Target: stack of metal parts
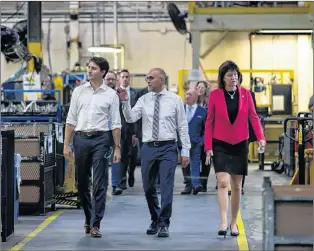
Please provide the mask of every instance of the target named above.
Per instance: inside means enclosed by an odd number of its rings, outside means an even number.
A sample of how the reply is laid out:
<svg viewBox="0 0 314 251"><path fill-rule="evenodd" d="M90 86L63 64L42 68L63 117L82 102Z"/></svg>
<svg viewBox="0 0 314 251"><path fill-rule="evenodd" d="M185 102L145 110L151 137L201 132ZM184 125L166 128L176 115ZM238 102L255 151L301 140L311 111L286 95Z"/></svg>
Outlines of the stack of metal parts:
<svg viewBox="0 0 314 251"><path fill-rule="evenodd" d="M22 158L20 169L21 175L21 183L19 200L20 214L36 214L46 215L46 207L49 206L54 210L55 206L55 183L54 179L55 175L55 165L56 161L55 150L55 136L53 132L53 127L52 123L2 123L2 128L11 129L15 130L15 152L20 154Z"/></svg>
<svg viewBox="0 0 314 251"><path fill-rule="evenodd" d="M41 101L1 101L1 115L4 116L55 116L57 115L58 105L56 101L45 101L39 100Z"/></svg>
<svg viewBox="0 0 314 251"><path fill-rule="evenodd" d="M33 110L33 114L37 116L46 115L56 115L57 111L57 102L55 101L37 101L34 103Z"/></svg>

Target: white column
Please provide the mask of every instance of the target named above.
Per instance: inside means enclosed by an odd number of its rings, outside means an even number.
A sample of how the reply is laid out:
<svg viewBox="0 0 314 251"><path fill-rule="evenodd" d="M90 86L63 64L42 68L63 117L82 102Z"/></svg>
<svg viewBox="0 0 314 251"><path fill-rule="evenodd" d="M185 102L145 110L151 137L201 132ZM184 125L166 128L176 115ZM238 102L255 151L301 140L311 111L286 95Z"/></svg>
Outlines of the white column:
<svg viewBox="0 0 314 251"><path fill-rule="evenodd" d="M118 3L117 1L113 3L114 5L114 46L117 46L119 42L118 29ZM119 70L118 63L118 53L114 53L114 70Z"/></svg>
<svg viewBox="0 0 314 251"><path fill-rule="evenodd" d="M196 83L196 82L200 80L201 76L199 59L200 49L200 31L193 31L191 32L192 38L192 44L191 42L192 50L192 69L189 73L189 79L190 87L193 87Z"/></svg>
<svg viewBox="0 0 314 251"><path fill-rule="evenodd" d="M309 89L309 85L311 85L313 80L312 81L312 76L310 76L310 63L312 55L309 53L311 49L310 43L308 35L299 35L297 41L297 50L298 54L297 59L297 77L298 83L297 81L298 99L298 111L307 111L310 96L311 96L308 91Z"/></svg>
<svg viewBox="0 0 314 251"><path fill-rule="evenodd" d="M80 58L80 50L78 45L79 37L79 2L70 2L70 14L74 15L77 17L73 19L70 18L70 24L69 22L70 32L70 45L68 49L69 51L70 60L70 64L69 66L71 70L74 67L75 63L79 62Z"/></svg>

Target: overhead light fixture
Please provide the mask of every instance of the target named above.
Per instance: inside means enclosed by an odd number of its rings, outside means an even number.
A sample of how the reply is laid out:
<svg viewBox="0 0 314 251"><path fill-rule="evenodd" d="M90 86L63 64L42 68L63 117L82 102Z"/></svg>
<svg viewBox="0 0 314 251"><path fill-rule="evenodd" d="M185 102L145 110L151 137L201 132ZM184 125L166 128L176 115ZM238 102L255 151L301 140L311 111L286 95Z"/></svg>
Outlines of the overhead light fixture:
<svg viewBox="0 0 314 251"><path fill-rule="evenodd" d="M119 53L123 50L122 49L121 47L117 47L104 45L103 46L89 47L88 50L89 52L94 53Z"/></svg>
<svg viewBox="0 0 314 251"><path fill-rule="evenodd" d="M313 32L313 30L309 29L305 29L307 30L258 30L257 33L266 34L312 34Z"/></svg>

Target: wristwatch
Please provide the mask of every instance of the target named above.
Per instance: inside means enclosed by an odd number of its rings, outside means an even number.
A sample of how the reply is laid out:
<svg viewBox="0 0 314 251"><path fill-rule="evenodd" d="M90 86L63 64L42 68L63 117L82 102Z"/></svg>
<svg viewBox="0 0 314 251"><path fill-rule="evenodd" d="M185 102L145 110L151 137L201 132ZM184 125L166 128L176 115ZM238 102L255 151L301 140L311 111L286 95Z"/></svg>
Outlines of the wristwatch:
<svg viewBox="0 0 314 251"><path fill-rule="evenodd" d="M116 146L113 147L115 148L120 148L120 145L116 145Z"/></svg>

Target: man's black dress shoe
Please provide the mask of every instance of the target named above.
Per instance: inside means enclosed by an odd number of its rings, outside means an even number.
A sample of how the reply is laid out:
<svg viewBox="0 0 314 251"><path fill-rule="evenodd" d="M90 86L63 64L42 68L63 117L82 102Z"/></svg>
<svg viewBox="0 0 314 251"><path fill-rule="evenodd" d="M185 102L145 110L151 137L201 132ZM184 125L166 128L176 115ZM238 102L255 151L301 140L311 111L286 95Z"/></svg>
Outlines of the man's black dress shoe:
<svg viewBox="0 0 314 251"><path fill-rule="evenodd" d="M190 187L185 187L185 188L181 193L181 195L187 195L192 193L192 188Z"/></svg>
<svg viewBox="0 0 314 251"><path fill-rule="evenodd" d="M89 224L85 224L84 226L85 232L86 234L90 234L91 228Z"/></svg>
<svg viewBox="0 0 314 251"><path fill-rule="evenodd" d="M163 226L161 227L160 228L158 233L158 237L169 237L169 232L167 227Z"/></svg>
<svg viewBox="0 0 314 251"><path fill-rule="evenodd" d="M207 192L207 185L203 184L202 187L202 191L200 192Z"/></svg>
<svg viewBox="0 0 314 251"><path fill-rule="evenodd" d="M193 187L193 195L197 195L198 193L202 191L203 187L201 186L196 186L198 187Z"/></svg>
<svg viewBox="0 0 314 251"><path fill-rule="evenodd" d="M152 235L157 234L158 230L159 230L158 223L154 221L153 221L149 227L146 232L148 235Z"/></svg>
<svg viewBox="0 0 314 251"><path fill-rule="evenodd" d="M128 181L128 183L129 187L133 187L135 182L134 174L129 174Z"/></svg>

